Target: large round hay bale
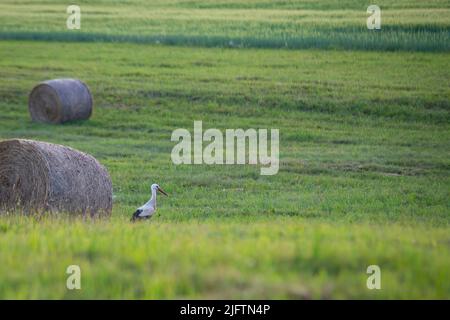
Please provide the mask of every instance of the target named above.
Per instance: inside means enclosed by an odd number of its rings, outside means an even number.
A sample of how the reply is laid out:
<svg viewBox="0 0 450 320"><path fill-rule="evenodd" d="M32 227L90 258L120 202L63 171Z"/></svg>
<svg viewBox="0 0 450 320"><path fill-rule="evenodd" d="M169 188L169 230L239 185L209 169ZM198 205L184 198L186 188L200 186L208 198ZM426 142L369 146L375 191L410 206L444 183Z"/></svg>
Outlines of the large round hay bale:
<svg viewBox="0 0 450 320"><path fill-rule="evenodd" d="M26 214L47 212L64 212L94 216L110 216L112 208L112 185L110 177L107 171L94 157L71 148L59 145L29 140L16 139L0 141L0 212L17 210L22 211Z"/></svg>
<svg viewBox="0 0 450 320"><path fill-rule="evenodd" d="M76 79L56 79L43 82L34 87L29 96L29 111L33 121L57 124L75 120L86 120L92 115L93 100L89 89L86 84Z"/></svg>

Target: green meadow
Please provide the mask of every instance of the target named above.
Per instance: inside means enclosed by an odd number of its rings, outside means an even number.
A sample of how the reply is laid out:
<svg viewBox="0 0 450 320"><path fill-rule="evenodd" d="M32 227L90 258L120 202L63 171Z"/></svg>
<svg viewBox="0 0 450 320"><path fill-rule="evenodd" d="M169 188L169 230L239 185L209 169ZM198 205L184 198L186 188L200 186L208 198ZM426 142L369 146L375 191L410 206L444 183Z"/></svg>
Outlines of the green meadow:
<svg viewBox="0 0 450 320"><path fill-rule="evenodd" d="M0 6L0 139L25 138L64 144L93 155L109 170L114 186L114 207L111 219L100 221L85 221L65 215L36 217L12 213L0 216L0 298L5 299L163 299L167 298L408 299L450 299L450 110L449 1L378 1L382 11L382 30L366 30L367 3L360 1L241 1L91 1L79 4L82 10L81 30L66 30L66 1L49 0L41 2L4 0ZM203 121L203 129L280 129L280 170L273 176L260 175L260 165L173 165L171 133L181 127L192 132L196 120ZM32 123L28 111L28 93L39 81L63 77L80 78L90 86L95 106L91 120L55 125ZM133 224L128 221L136 208L148 200L153 182L159 183L170 197L158 197L158 212L151 220ZM81 290L66 289L66 268L70 265L81 266ZM366 285L368 265L378 265L381 270L381 290L369 290Z"/></svg>

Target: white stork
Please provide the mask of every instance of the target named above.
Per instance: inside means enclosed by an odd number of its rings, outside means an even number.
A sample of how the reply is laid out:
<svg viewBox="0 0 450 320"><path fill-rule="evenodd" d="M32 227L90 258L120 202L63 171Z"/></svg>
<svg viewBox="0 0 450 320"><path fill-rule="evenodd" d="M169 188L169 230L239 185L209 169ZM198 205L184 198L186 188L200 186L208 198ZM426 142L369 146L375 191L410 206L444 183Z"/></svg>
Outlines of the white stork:
<svg viewBox="0 0 450 320"><path fill-rule="evenodd" d="M132 216L131 221L134 221L140 219L147 219L151 217L154 213L156 210L156 201L157 191L165 195L165 196L169 196L168 195L164 190L162 190L158 184L152 184L151 186L151 190L152 194L151 199L145 204L137 209Z"/></svg>

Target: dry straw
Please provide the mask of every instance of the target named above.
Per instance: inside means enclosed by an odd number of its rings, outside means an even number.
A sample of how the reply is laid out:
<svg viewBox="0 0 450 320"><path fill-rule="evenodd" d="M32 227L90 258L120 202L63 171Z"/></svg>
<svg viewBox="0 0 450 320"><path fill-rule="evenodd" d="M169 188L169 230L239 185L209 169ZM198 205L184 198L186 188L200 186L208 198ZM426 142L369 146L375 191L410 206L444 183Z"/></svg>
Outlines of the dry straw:
<svg viewBox="0 0 450 320"><path fill-rule="evenodd" d="M0 212L19 210L29 214L34 213L41 213L45 211L54 212L65 212L93 217L98 216L110 216L112 208L112 185L110 177L106 169L93 157L89 155L65 146L30 140L15 139L13 140L0 141Z"/></svg>
<svg viewBox="0 0 450 320"><path fill-rule="evenodd" d="M79 80L73 79L56 79L43 82L34 87L29 96L29 110L33 121L57 124L75 120L86 120L92 115L93 101L91 94L87 85Z"/></svg>

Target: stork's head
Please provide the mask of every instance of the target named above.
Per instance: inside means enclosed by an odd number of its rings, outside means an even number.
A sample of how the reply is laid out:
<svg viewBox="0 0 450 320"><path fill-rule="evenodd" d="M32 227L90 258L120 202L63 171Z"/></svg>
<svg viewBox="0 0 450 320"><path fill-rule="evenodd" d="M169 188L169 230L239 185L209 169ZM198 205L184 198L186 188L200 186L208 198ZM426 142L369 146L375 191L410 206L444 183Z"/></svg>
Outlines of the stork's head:
<svg viewBox="0 0 450 320"><path fill-rule="evenodd" d="M168 195L164 190L162 190L158 184L152 184L151 186L151 190L153 191L157 191L165 195L165 196L169 196Z"/></svg>

